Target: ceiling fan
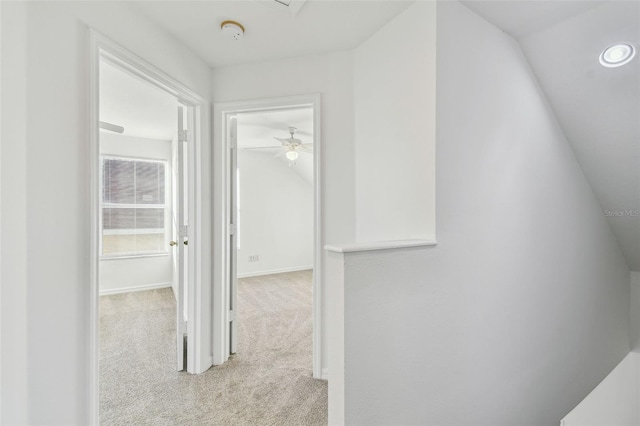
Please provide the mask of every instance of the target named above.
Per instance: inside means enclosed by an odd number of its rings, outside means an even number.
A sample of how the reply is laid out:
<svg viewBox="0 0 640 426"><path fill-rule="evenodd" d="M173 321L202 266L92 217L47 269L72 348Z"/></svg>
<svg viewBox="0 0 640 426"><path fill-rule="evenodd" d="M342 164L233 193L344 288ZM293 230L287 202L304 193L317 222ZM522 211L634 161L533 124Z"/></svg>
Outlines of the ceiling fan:
<svg viewBox="0 0 640 426"><path fill-rule="evenodd" d="M313 151L311 143L304 143L299 139L294 137L297 130L297 127L290 126L288 129L290 136L289 138L281 138L275 137L273 138L280 142L282 146L256 147L249 147L243 149L277 149L281 151L276 156L284 155L289 161L289 166L295 163L299 156L299 152L307 152L312 153Z"/></svg>
<svg viewBox="0 0 640 426"><path fill-rule="evenodd" d="M290 134L290 138L283 138L273 137L280 142L285 150L285 156L290 162L294 162L299 157L299 151L312 152L312 144L309 143L305 144L301 140L294 137L297 129L296 127L290 126L288 129Z"/></svg>

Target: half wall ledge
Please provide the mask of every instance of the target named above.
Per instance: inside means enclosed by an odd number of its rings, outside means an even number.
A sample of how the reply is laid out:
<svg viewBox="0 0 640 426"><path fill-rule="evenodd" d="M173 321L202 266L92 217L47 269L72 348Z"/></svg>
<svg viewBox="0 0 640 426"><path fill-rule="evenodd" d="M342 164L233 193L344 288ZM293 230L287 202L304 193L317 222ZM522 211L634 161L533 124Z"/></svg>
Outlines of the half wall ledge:
<svg viewBox="0 0 640 426"><path fill-rule="evenodd" d="M392 249L427 246L433 246L437 245L437 241L434 239L412 239L408 240L402 240L382 241L372 242L354 243L339 245L325 245L324 247L327 251L339 253L344 253L368 251Z"/></svg>

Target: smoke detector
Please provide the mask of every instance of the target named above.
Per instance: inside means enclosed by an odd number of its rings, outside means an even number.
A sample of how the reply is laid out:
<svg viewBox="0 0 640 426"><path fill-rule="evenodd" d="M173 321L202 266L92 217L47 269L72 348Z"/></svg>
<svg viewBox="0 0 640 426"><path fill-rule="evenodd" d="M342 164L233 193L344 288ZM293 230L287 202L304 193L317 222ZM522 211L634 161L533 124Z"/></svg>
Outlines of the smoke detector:
<svg viewBox="0 0 640 426"><path fill-rule="evenodd" d="M244 27L239 23L235 21L228 20L221 23L221 30L223 34L226 38L234 40L238 40L242 39L244 32Z"/></svg>

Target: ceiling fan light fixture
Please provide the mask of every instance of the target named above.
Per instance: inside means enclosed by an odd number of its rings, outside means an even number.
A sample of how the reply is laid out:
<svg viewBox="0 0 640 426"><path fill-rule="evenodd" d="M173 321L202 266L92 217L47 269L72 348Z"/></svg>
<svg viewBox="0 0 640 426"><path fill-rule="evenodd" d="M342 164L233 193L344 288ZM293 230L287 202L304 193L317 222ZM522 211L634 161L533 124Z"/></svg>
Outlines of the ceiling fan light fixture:
<svg viewBox="0 0 640 426"><path fill-rule="evenodd" d="M285 153L287 159L292 162L297 160L299 156L298 152L294 150L290 150Z"/></svg>
<svg viewBox="0 0 640 426"><path fill-rule="evenodd" d="M229 39L234 40L238 40L242 39L245 30L243 26L239 23L231 20L227 20L221 23L221 30L224 36Z"/></svg>
<svg viewBox="0 0 640 426"><path fill-rule="evenodd" d="M604 49L600 55L599 60L602 65L609 68L614 67L618 67L626 64L632 60L637 50L633 44L624 42L626 43L619 43L609 46L605 49Z"/></svg>

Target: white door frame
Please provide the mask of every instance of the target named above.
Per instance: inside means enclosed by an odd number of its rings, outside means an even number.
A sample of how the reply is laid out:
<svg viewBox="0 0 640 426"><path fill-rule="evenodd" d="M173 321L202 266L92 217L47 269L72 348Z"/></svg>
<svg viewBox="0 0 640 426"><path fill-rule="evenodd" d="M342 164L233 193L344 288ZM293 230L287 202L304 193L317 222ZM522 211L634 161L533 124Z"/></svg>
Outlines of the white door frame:
<svg viewBox="0 0 640 426"><path fill-rule="evenodd" d="M99 65L102 57L127 72L155 86L176 97L178 101L190 108L193 113L193 142L188 145L189 179L189 219L188 237L190 254L187 267L189 276L188 307L188 335L196 337L188 340L187 361L189 373L200 373L212 366L212 357L210 356L211 340L203 331L210 327L203 327L203 317L207 318L210 301L203 298L202 267L202 252L207 236L203 229L202 165L195 159L200 159L204 140L209 137L209 102L159 69L94 30L89 30L89 74L88 79L90 144L89 148L91 192L90 226L91 230L89 313L90 319L90 345L89 349L90 371L90 415L92 424L99 424L99 222L99 209L100 191L98 187L100 174L99 157Z"/></svg>
<svg viewBox="0 0 640 426"><path fill-rule="evenodd" d="M216 186L217 192L215 203L219 207L214 210L221 212L214 225L214 234L219 235L215 242L218 253L214 261L213 326L213 365L220 365L229 358L229 315L227 285L229 278L228 237L228 197L230 168L227 141L227 118L238 113L276 110L295 107L312 107L314 122L313 126L314 182L314 255L312 324L313 346L313 378L322 378L322 298L322 255L323 251L322 236L322 197L321 160L322 156L321 135L321 94L304 95L214 104L214 144L218 147L217 156L214 167L220 169L220 184Z"/></svg>

